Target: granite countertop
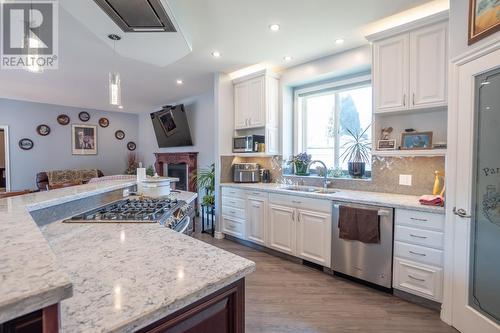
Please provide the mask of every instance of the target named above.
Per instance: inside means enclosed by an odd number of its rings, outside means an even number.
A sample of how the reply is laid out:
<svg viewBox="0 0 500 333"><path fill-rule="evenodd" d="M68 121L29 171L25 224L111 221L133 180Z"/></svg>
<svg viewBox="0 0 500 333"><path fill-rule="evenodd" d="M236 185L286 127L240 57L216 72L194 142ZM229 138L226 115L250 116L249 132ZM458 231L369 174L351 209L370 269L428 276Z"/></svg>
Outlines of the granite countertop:
<svg viewBox="0 0 500 333"><path fill-rule="evenodd" d="M149 324L245 276L255 269L255 263L154 223L136 224L83 224L54 222L39 229L31 217L30 211L135 185L135 182L121 180L84 185L0 200L0 319L0 323L49 305L61 302L61 318L62 332L129 332ZM181 192L177 198L190 201L197 195Z"/></svg>
<svg viewBox="0 0 500 333"><path fill-rule="evenodd" d="M382 205L390 207L408 209L441 214L445 214L445 208L441 207L420 205L418 196L407 195L375 192L334 189L336 193L329 193L325 194L321 193L292 191L285 189L282 184L268 183L222 183L221 187L232 187L246 189L256 190L307 197L330 200L334 201L349 202L378 205Z"/></svg>

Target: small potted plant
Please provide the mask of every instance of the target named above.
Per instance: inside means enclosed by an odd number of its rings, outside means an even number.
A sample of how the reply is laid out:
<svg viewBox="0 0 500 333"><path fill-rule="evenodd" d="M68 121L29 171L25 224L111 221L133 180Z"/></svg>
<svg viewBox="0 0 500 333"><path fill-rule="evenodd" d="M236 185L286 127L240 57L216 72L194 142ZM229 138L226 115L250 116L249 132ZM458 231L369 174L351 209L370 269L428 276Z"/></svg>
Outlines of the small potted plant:
<svg viewBox="0 0 500 333"><path fill-rule="evenodd" d="M350 129L346 129L350 137L348 141L341 147L346 150L340 155L343 157L343 161L348 161L348 169L350 177L359 178L364 177L366 164L371 162L371 153L370 155L371 147L371 143L365 135L370 126L370 124L366 129L361 132L357 131L355 132Z"/></svg>
<svg viewBox="0 0 500 333"><path fill-rule="evenodd" d="M305 152L296 155L292 157L290 163L294 165L294 171L295 175L304 176L310 175L309 174L308 166L311 161L311 155L309 155Z"/></svg>

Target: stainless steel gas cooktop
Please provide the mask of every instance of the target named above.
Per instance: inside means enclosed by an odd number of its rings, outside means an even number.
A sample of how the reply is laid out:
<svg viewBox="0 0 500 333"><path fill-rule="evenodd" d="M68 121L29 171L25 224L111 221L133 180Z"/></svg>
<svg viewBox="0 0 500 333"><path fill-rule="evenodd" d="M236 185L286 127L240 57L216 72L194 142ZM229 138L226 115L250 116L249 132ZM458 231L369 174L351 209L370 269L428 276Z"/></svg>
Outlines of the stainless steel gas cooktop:
<svg viewBox="0 0 500 333"><path fill-rule="evenodd" d="M63 221L67 223L159 223L175 230L183 232L184 226L189 223L189 214L191 210L191 206L184 201L180 201L172 197L155 198L145 197L136 197L115 201L100 207L77 215Z"/></svg>

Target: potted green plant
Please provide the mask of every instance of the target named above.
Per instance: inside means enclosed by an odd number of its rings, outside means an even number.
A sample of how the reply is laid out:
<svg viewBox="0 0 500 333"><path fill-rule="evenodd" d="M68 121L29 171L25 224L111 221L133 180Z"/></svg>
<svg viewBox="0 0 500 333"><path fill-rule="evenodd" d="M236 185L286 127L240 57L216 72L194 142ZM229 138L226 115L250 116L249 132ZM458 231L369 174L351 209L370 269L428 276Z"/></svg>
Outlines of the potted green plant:
<svg viewBox="0 0 500 333"><path fill-rule="evenodd" d="M346 150L340 155L342 156L344 163L347 159L348 163L348 169L350 177L358 178L362 178L365 173L366 163L371 163L371 143L368 139L367 135L365 135L370 126L370 124L365 130L361 131L354 131L350 129L346 129L349 137L348 141L341 147Z"/></svg>
<svg viewBox="0 0 500 333"><path fill-rule="evenodd" d="M214 205L215 201L215 197L214 193L215 187L215 164L211 164L209 168L200 170L192 176L192 181L198 185L198 189L205 189L205 194L202 199L202 204L209 206Z"/></svg>
<svg viewBox="0 0 500 333"><path fill-rule="evenodd" d="M311 161L311 155L309 155L305 152L304 152L293 156L289 163L293 164L294 166L294 171L295 175L304 176L305 176L309 175L309 171L308 168L309 164Z"/></svg>

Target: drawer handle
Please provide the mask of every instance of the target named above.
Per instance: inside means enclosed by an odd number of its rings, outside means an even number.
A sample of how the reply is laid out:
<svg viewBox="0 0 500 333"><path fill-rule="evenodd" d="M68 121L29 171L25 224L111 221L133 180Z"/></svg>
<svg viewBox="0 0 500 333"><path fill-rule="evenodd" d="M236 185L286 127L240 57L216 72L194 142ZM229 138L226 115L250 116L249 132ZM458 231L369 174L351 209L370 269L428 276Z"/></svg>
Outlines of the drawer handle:
<svg viewBox="0 0 500 333"><path fill-rule="evenodd" d="M252 192L252 194L256 195L260 195L260 192Z"/></svg>
<svg viewBox="0 0 500 333"><path fill-rule="evenodd" d="M408 234L412 237L422 239L427 239L427 237L425 236L421 236L412 234Z"/></svg>
<svg viewBox="0 0 500 333"><path fill-rule="evenodd" d="M230 211L230 213L235 214L237 213L234 211Z"/></svg>
<svg viewBox="0 0 500 333"><path fill-rule="evenodd" d="M423 282L427 281L425 279L417 278L411 275L408 275L408 277L412 279L418 281Z"/></svg>
<svg viewBox="0 0 500 333"><path fill-rule="evenodd" d="M411 220L425 222L429 221L427 219L423 219L419 218L410 217Z"/></svg>
<svg viewBox="0 0 500 333"><path fill-rule="evenodd" d="M415 255L422 256L426 256L426 254L420 253L415 252L410 250L409 253Z"/></svg>
<svg viewBox="0 0 500 333"><path fill-rule="evenodd" d="M253 204L252 207L256 208L260 208L260 205L256 204Z"/></svg>
<svg viewBox="0 0 500 333"><path fill-rule="evenodd" d="M232 191L228 192L231 194L235 194L237 192Z"/></svg>
<svg viewBox="0 0 500 333"><path fill-rule="evenodd" d="M232 225L227 225L226 228L233 230L236 228Z"/></svg>
<svg viewBox="0 0 500 333"><path fill-rule="evenodd" d="M299 204L303 203L300 201L292 200L292 203Z"/></svg>

